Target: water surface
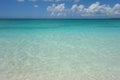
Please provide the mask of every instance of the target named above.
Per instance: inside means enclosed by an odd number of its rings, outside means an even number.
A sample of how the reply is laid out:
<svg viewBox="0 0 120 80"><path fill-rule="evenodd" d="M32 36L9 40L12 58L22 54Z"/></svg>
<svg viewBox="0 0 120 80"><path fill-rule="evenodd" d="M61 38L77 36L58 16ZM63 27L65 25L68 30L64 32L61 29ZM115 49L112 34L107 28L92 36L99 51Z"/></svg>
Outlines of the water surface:
<svg viewBox="0 0 120 80"><path fill-rule="evenodd" d="M120 20L0 20L0 80L120 80L120 62L119 64L120 58Z"/></svg>

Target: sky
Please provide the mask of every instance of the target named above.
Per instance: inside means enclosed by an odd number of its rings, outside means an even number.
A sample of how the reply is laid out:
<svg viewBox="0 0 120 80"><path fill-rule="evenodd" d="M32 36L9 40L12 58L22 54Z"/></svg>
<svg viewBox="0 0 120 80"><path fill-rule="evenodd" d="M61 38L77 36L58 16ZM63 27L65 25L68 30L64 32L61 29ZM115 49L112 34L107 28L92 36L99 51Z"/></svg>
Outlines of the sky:
<svg viewBox="0 0 120 80"><path fill-rule="evenodd" d="M0 0L0 18L120 18L120 0Z"/></svg>

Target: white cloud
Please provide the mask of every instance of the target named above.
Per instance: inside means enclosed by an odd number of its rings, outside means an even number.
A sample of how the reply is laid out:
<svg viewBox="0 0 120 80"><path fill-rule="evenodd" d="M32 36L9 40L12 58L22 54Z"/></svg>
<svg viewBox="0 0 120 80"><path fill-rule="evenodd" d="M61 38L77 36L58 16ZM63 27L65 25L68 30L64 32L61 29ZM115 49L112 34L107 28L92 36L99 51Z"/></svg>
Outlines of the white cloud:
<svg viewBox="0 0 120 80"><path fill-rule="evenodd" d="M102 5L98 2L91 4L90 6L86 8L87 7L84 7L80 8L81 5L80 4L77 8L77 9L76 13L77 11L79 15L82 16L115 16L116 14L120 14L120 4L116 4L114 7L110 7L110 6L105 4L103 5Z"/></svg>
<svg viewBox="0 0 120 80"><path fill-rule="evenodd" d="M91 6L85 7L84 5L80 5L74 4L70 7L72 8L67 8L66 9L65 4L59 4L57 5L53 4L53 5L48 7L47 10L47 11L51 12L51 14L55 16L55 15L58 16L58 14L61 14L61 16L64 15L62 16L67 15L71 15L75 14L73 15L84 16L100 16L98 17L103 16L120 16L120 4L116 4L112 7L108 6L110 5L102 4L98 3L100 2L96 2L90 5Z"/></svg>
<svg viewBox="0 0 120 80"><path fill-rule="evenodd" d="M76 4L72 5L72 6L70 10L73 12L81 13L85 12L85 8L84 5L79 5L79 6Z"/></svg>
<svg viewBox="0 0 120 80"><path fill-rule="evenodd" d="M26 0L16 0L19 2L24 2Z"/></svg>
<svg viewBox="0 0 120 80"><path fill-rule="evenodd" d="M109 15L111 14L111 9L112 9L109 5L105 5L104 3L104 5L100 5L100 4L101 3L97 2L92 4L87 8L85 8L86 12L85 10L86 16L90 16L88 15L92 16L96 16Z"/></svg>
<svg viewBox="0 0 120 80"><path fill-rule="evenodd" d="M114 14L119 15L120 15L120 4L117 4L113 7L112 12L114 12Z"/></svg>
<svg viewBox="0 0 120 80"><path fill-rule="evenodd" d="M55 5L57 4L52 4L52 5L47 7L47 11L51 12L51 15L56 16L65 16L66 15L65 10L65 4L61 4Z"/></svg>
<svg viewBox="0 0 120 80"><path fill-rule="evenodd" d="M40 0L16 0L19 2L23 2L25 1L36 2Z"/></svg>
<svg viewBox="0 0 120 80"><path fill-rule="evenodd" d="M34 5L35 8L38 8L40 6L38 5Z"/></svg>

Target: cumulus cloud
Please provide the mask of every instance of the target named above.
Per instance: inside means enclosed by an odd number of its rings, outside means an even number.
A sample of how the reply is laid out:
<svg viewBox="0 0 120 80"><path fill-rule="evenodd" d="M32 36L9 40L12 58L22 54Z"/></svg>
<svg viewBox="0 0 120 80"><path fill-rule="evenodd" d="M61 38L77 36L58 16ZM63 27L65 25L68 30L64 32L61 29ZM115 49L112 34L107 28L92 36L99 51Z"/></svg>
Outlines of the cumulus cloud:
<svg viewBox="0 0 120 80"><path fill-rule="evenodd" d="M104 3L104 5L100 5L100 4L101 3L97 2L90 5L90 6L86 8L84 5L76 5L76 4L72 6L71 10L74 11L76 11L78 15L79 14L81 16L100 16L105 15L103 16L107 15L111 15L111 11L112 9L109 5L105 5ZM75 7L74 8L74 6L75 6Z"/></svg>
<svg viewBox="0 0 120 80"><path fill-rule="evenodd" d="M65 16L66 15L65 8L65 4L61 4L55 5L57 4L52 4L52 5L47 7L47 11L51 12L51 15L56 16Z"/></svg>
<svg viewBox="0 0 120 80"><path fill-rule="evenodd" d="M113 7L112 12L114 12L114 14L119 15L120 15L120 4L117 4Z"/></svg>
<svg viewBox="0 0 120 80"><path fill-rule="evenodd" d="M118 16L119 15L120 17L120 4L116 4L112 7L108 6L110 5L102 4L98 3L100 2L96 2L90 5L91 6L85 7L84 5L80 5L74 4L69 8L67 8L66 9L65 4L61 4L57 5L53 4L52 6L48 6L47 11L52 12L50 13L55 15L53 16L60 14L61 14L61 16L65 14L68 15L74 14L80 16ZM61 10L62 8L62 12Z"/></svg>
<svg viewBox="0 0 120 80"><path fill-rule="evenodd" d="M77 11L79 15L84 16L111 16L120 15L120 4L116 4L112 7L110 7L110 6L105 4L103 5L102 5L98 2L91 4L90 6L86 8L87 7L82 7L82 11L80 7L82 5L80 5L76 7L77 9L76 13Z"/></svg>

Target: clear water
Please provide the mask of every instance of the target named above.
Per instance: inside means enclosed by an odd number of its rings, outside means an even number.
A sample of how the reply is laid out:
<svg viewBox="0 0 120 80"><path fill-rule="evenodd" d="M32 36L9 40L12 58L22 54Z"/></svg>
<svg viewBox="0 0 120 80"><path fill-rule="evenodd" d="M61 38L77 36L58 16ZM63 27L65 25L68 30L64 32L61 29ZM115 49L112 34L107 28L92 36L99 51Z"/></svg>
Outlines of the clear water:
<svg viewBox="0 0 120 80"><path fill-rule="evenodd" d="M0 80L120 80L120 20L0 20Z"/></svg>

